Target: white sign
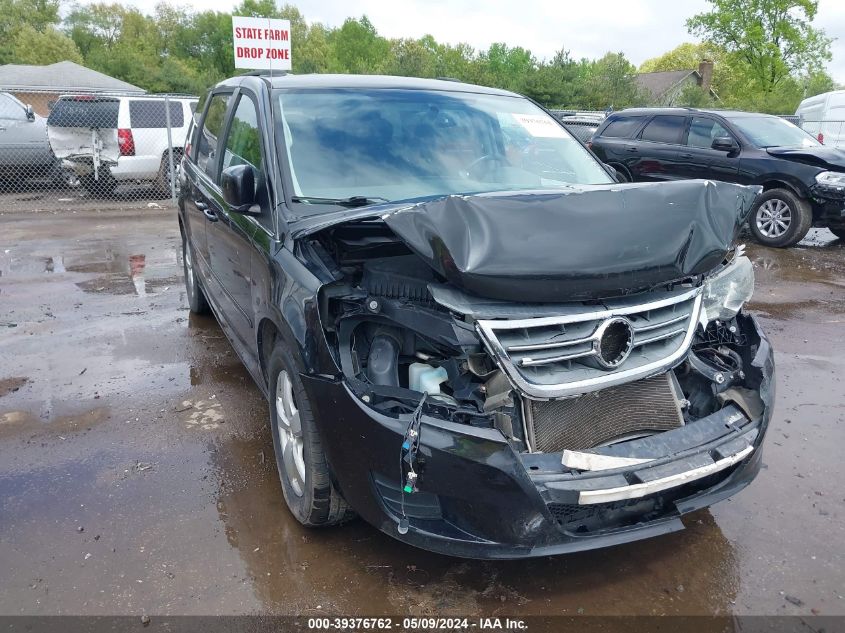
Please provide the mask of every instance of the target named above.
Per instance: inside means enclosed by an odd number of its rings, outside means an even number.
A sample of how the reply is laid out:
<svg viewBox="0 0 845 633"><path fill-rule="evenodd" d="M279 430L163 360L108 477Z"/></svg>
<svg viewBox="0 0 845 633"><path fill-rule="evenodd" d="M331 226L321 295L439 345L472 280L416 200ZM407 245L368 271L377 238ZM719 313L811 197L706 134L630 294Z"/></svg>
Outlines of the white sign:
<svg viewBox="0 0 845 633"><path fill-rule="evenodd" d="M535 137L548 138L568 138L561 125L546 115L518 114L511 114L521 126L527 130L529 134Z"/></svg>
<svg viewBox="0 0 845 633"><path fill-rule="evenodd" d="M291 70L291 55L290 24L289 20L232 16L235 68L267 70L273 69L284 70Z"/></svg>

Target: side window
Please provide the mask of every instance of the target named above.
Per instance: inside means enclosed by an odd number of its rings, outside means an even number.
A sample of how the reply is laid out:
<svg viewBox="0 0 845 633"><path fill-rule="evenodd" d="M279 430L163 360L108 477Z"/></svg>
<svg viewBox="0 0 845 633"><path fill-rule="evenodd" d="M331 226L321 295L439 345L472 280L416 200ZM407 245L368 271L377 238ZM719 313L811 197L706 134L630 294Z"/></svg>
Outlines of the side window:
<svg viewBox="0 0 845 633"><path fill-rule="evenodd" d="M701 117L693 117L690 126L687 142L688 147L705 148L710 148L714 139L721 136L733 136L723 126L713 119Z"/></svg>
<svg viewBox="0 0 845 633"><path fill-rule="evenodd" d="M130 122L130 127L142 129L159 128L165 128L167 122L165 100L133 100L129 102ZM170 100L169 105L171 124L171 128L181 128L184 124L184 115L181 102Z"/></svg>
<svg viewBox="0 0 845 633"><path fill-rule="evenodd" d="M4 94L0 94L0 119L23 120L26 118L25 112L16 101Z"/></svg>
<svg viewBox="0 0 845 633"><path fill-rule="evenodd" d="M620 116L609 123L606 128L602 131L600 136L604 137L621 138L630 137L640 125L642 119L638 117Z"/></svg>
<svg viewBox="0 0 845 633"><path fill-rule="evenodd" d="M217 94L212 96L201 127L198 134L196 160L197 166L208 174L214 182L217 182L217 155L218 137L221 131L231 94Z"/></svg>
<svg viewBox="0 0 845 633"><path fill-rule="evenodd" d="M641 135L641 140L669 144L679 144L684 129L686 118L685 116L662 115L657 115L646 126Z"/></svg>
<svg viewBox="0 0 845 633"><path fill-rule="evenodd" d="M252 99L245 95L241 95L233 114L226 139L223 161L223 169L238 165L249 165L253 167L255 175L255 200L262 210L262 215L258 217L259 222L272 231L268 190L261 144L261 139L256 106Z"/></svg>

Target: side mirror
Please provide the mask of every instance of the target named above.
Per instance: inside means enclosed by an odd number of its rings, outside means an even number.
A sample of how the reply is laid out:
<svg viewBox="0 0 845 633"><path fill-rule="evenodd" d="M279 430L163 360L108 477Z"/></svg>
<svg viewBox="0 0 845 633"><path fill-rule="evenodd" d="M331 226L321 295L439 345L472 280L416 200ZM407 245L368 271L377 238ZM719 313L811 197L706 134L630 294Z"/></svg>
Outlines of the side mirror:
<svg viewBox="0 0 845 633"><path fill-rule="evenodd" d="M732 152L739 149L738 143L730 136L720 136L713 139L711 146L712 149L720 151Z"/></svg>
<svg viewBox="0 0 845 633"><path fill-rule="evenodd" d="M34 120L35 118L35 114L33 109L31 105L27 104L25 107L25 111L27 119L30 120Z"/></svg>
<svg viewBox="0 0 845 633"><path fill-rule="evenodd" d="M620 183L624 183L628 182L628 180L623 173L613 166L603 163L602 162L602 166L607 173L611 176L615 182Z"/></svg>
<svg viewBox="0 0 845 633"><path fill-rule="evenodd" d="M228 167L222 171L221 180L222 195L230 211L250 215L260 215L260 208L255 203L255 173L252 165L242 164Z"/></svg>

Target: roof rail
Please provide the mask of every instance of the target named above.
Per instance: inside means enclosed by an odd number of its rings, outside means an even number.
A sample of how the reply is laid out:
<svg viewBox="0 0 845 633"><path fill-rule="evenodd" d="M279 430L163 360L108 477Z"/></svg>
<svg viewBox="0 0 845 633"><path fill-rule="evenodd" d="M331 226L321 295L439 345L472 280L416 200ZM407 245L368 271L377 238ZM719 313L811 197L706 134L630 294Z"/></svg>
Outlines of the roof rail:
<svg viewBox="0 0 845 633"><path fill-rule="evenodd" d="M288 71L276 69L261 69L259 70L251 70L243 73L239 76L282 76L294 74Z"/></svg>

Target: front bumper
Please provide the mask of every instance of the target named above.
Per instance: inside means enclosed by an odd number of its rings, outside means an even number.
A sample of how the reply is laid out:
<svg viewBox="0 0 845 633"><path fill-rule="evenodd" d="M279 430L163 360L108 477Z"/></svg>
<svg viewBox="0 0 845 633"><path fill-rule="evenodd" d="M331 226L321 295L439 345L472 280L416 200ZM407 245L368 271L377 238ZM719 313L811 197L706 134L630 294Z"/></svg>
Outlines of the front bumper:
<svg viewBox="0 0 845 633"><path fill-rule="evenodd" d="M761 446L769 422L774 395L773 355L770 345L752 318L746 319L760 339L753 364L762 377L759 390L763 405L762 414L751 420L732 405L684 427L655 436L671 448L667 457L629 468L575 474L561 465L561 454L527 454L514 451L499 431L423 416L420 437L418 492L404 496L410 530L402 536L396 531L401 511L400 448L409 417L394 418L382 415L364 404L340 381L303 375L333 474L344 497L363 518L387 534L422 548L454 556L477 558L517 558L550 555L604 547L676 531L684 528L679 516L731 496L750 483L761 467ZM707 459L715 462L741 453L741 458L725 467L656 492L623 499L584 503L582 493L611 490L689 471L701 466Z"/></svg>

